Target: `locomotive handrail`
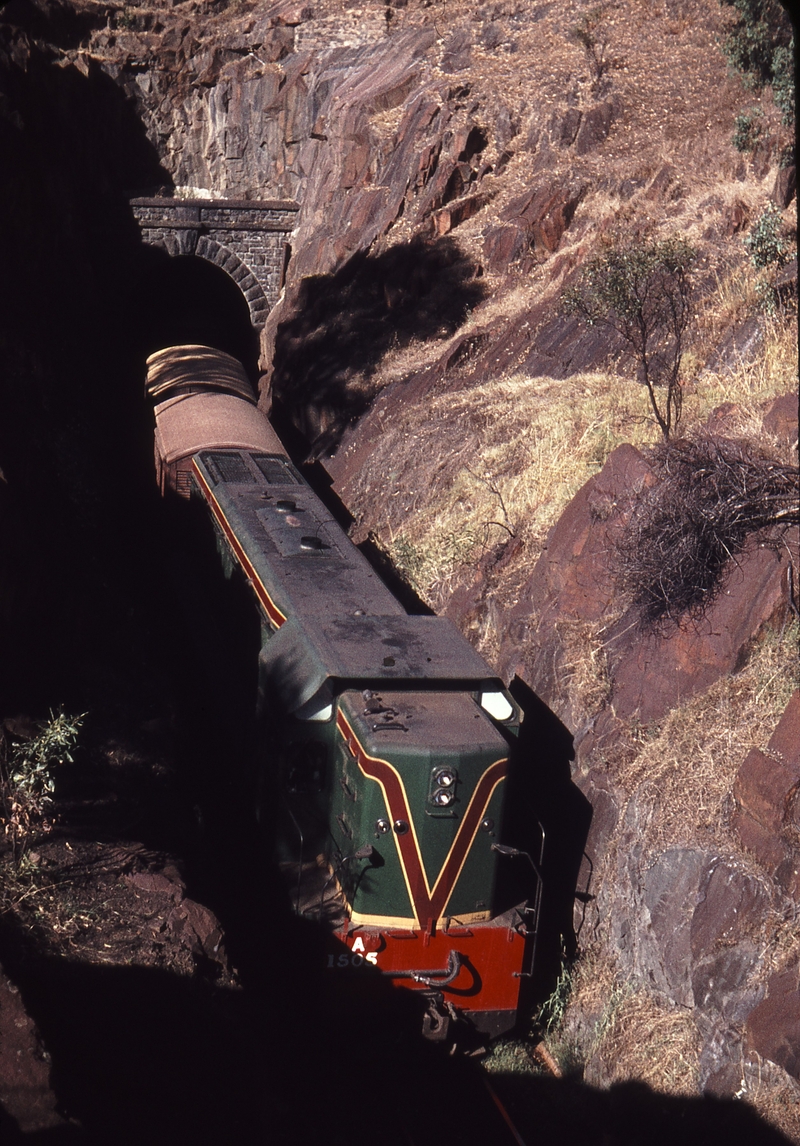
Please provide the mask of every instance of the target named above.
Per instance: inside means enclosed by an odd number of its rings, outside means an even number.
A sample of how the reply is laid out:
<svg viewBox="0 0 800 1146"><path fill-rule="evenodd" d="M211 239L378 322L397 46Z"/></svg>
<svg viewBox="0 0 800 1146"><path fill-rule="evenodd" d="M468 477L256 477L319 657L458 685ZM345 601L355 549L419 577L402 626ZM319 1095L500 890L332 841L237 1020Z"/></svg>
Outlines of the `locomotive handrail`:
<svg viewBox="0 0 800 1146"><path fill-rule="evenodd" d="M532 978L536 959L536 949L538 941L539 925L543 887L542 865L544 856L545 836L545 829L540 821L536 821L541 835L539 851L538 865L528 852L510 846L493 843L490 849L501 855L510 858L522 857L527 859L531 865L536 878L536 888L532 905L528 908L528 912L533 918L533 937L531 948L529 967L527 971L515 972L513 977L522 978Z"/></svg>
<svg viewBox="0 0 800 1146"><path fill-rule="evenodd" d="M462 965L462 956L458 951L450 950L447 967L441 970L397 971L386 971L382 973L388 977L397 979L408 978L426 986L434 986L434 980L437 987L445 986L453 982L460 972Z"/></svg>

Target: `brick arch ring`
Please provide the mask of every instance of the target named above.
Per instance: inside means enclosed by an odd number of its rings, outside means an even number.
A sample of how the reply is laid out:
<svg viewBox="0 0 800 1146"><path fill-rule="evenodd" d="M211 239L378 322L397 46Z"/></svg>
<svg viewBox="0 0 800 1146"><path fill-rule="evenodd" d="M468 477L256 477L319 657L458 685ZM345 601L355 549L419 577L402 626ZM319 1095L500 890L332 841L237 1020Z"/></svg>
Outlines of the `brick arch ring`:
<svg viewBox="0 0 800 1146"><path fill-rule="evenodd" d="M205 259L220 268L232 279L244 296L249 309L252 325L259 330L263 328L270 308L263 289L253 273L247 266L231 249L204 235L199 235L195 229L177 229L165 230L152 245L160 247L171 256L193 256Z"/></svg>

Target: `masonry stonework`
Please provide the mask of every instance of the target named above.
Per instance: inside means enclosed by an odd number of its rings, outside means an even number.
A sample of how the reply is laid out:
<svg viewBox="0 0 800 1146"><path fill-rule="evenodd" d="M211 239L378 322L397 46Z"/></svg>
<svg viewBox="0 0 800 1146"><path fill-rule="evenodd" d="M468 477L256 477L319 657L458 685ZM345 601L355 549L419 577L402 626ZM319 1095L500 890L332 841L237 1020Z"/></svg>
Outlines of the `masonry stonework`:
<svg viewBox="0 0 800 1146"><path fill-rule="evenodd" d="M288 238L295 226L299 205L292 201L210 200L179 200L168 198L136 198L131 200L131 208L141 230L143 243L163 248L172 256L194 256L206 259L223 269L238 286L247 301L253 326L260 331L280 292L287 259Z"/></svg>

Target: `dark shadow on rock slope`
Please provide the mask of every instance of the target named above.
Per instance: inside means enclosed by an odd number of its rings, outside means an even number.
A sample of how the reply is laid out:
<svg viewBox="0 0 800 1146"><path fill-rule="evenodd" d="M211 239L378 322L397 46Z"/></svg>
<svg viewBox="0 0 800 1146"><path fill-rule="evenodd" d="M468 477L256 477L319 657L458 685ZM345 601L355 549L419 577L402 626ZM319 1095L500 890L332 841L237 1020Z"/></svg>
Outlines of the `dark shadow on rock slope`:
<svg viewBox="0 0 800 1146"><path fill-rule="evenodd" d="M676 1146L730 1146L734 1143L745 1143L749 1146L791 1146L789 1139L760 1118L746 1102L708 1097L678 1097L656 1092L644 1083L633 1081L614 1084L607 1090L598 1090L572 1078L560 1079L510 1074L493 1077L492 1081L524 1140L542 1146Z"/></svg>
<svg viewBox="0 0 800 1146"><path fill-rule="evenodd" d="M154 580L145 570L151 550L148 493L152 485L151 445L143 450L145 418L141 371L132 353L137 337L124 284L140 241L124 189L169 181L131 103L108 76L91 66L88 75L54 64L50 53L26 42L23 34L4 27L0 36L0 147L4 160L0 183L0 246L3 252L5 294L0 324L0 462L7 485L0 578L4 585L0 615L7 641L0 673L0 702L4 715L19 710L45 715L51 706L87 707L82 666L109 656L130 664L131 678L144 679L134 668L139 642L113 645L107 617L133 619L132 631L142 631L141 616L153 613L146 586Z"/></svg>
<svg viewBox="0 0 800 1146"><path fill-rule="evenodd" d="M520 733L520 765L511 779L508 792L509 816L504 833L506 841L535 856L539 845L539 823L544 833L542 864L543 891L539 931L537 940L535 976L526 986L524 1005L538 1005L552 992L565 959L573 959L577 946L573 925L573 914L578 877L592 813L589 802L572 781L570 763L574 758L572 735L551 710L518 676L509 687L514 699L522 706L525 716Z"/></svg>
<svg viewBox="0 0 800 1146"><path fill-rule="evenodd" d="M322 949L312 924L276 918L261 957L260 975L248 974L243 989L219 987L199 976L187 977L151 968L118 966L98 967L51 958L15 959L14 979L52 1057L52 1085L64 1112L77 1125L25 1137L24 1141L49 1142L75 1141L94 1146L120 1146L268 1142L298 1146L347 1146L358 1127L375 1126L381 1146L439 1146L441 1142L495 1141L502 1127L473 1061L449 1057L444 1048L422 1043L410 1024L413 998L374 975L378 992L365 999L358 983L337 982L337 990L324 986Z"/></svg>
<svg viewBox="0 0 800 1146"><path fill-rule="evenodd" d="M278 326L274 353L273 394L319 451L337 443L345 427L362 413L369 399L367 384L386 352L412 342L450 336L465 320L470 310L484 298L487 290L475 276L476 269L451 238L432 243L417 239L374 256L359 252L336 273L302 280L294 306L296 317Z"/></svg>

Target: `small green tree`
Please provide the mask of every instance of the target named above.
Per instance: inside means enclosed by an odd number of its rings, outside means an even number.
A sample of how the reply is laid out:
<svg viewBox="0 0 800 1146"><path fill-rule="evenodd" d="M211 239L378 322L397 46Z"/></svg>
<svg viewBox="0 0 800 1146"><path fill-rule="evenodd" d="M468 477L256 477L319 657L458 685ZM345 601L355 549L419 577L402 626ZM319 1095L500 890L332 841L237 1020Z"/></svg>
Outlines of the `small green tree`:
<svg viewBox="0 0 800 1146"><path fill-rule="evenodd" d="M0 818L3 822L3 831L11 846L14 863L19 866L35 830L47 827L45 818L52 803L55 786L53 770L64 763L73 761L73 753L85 715L68 716L61 711L50 715L50 719L41 725L38 734L30 740L7 745L4 738L0 746Z"/></svg>
<svg viewBox="0 0 800 1146"><path fill-rule="evenodd" d="M684 239L673 237L661 242L634 241L619 245L592 259L584 269L578 283L564 292L563 305L567 312L576 314L590 325L601 323L617 331L634 351L654 416L666 440L676 428L682 413L682 389L679 376L685 335L691 317L690 298L691 290L690 269L697 253Z"/></svg>
<svg viewBox="0 0 800 1146"><path fill-rule="evenodd" d="M746 86L757 89L771 85L774 100L781 112L783 123L791 127L795 118L794 66L794 37L791 21L785 8L776 0L721 0L724 4L735 9L736 17L723 44L723 50L732 68L741 74Z"/></svg>
<svg viewBox="0 0 800 1146"><path fill-rule="evenodd" d="M763 272L756 284L756 290L765 313L773 315L778 312L779 298L776 282L779 269L787 263L789 256L789 247L782 233L782 220L780 211L773 201L769 201L743 241L749 253L753 266Z"/></svg>
<svg viewBox="0 0 800 1146"><path fill-rule="evenodd" d="M763 129L763 114L760 108L755 107L742 112L736 118L733 139L733 145L739 152L752 152L761 138Z"/></svg>
<svg viewBox="0 0 800 1146"><path fill-rule="evenodd" d="M601 27L604 14L602 8L596 7L585 14L578 25L572 29L571 36L575 41L581 44L584 49L593 79L593 92L598 90L603 77L609 66L609 61L607 57L608 39L607 34Z"/></svg>

